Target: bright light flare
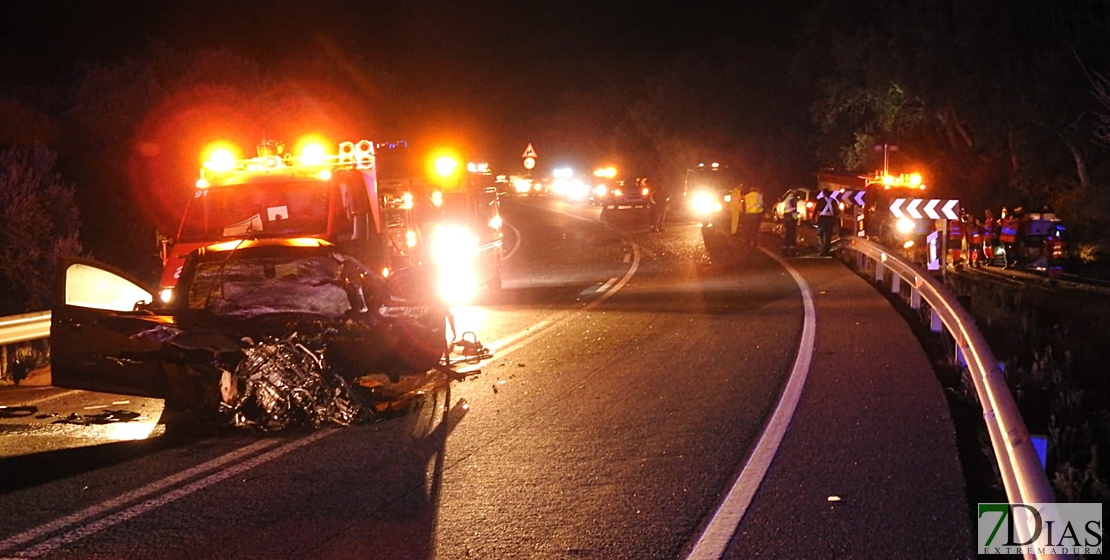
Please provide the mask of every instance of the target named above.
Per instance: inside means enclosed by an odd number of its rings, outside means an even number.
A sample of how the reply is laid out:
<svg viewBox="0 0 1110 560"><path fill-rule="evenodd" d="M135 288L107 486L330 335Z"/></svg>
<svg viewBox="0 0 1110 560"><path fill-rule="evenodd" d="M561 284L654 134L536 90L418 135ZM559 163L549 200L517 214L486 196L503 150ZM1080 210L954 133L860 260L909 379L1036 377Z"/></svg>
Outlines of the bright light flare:
<svg viewBox="0 0 1110 560"><path fill-rule="evenodd" d="M612 179L616 176L617 172L616 168L612 166L601 168L594 171L594 176L596 177Z"/></svg>
<svg viewBox="0 0 1110 560"><path fill-rule="evenodd" d="M475 259L478 253L478 238L464 227L453 225L439 225L432 233L431 247L433 260L439 269L438 290L441 297L449 304L456 305L468 303L476 297L479 290L479 282Z"/></svg>
<svg viewBox="0 0 1110 560"><path fill-rule="evenodd" d="M301 162L306 165L320 165L324 163L327 157L327 152L322 144L314 143L309 143L302 147L300 152Z"/></svg>
<svg viewBox="0 0 1110 560"><path fill-rule="evenodd" d="M553 177L559 179L570 179L573 175L573 171L571 168L563 167L561 168L557 168L552 171Z"/></svg>
<svg viewBox="0 0 1110 560"><path fill-rule="evenodd" d="M724 207L714 194L704 191L699 191L694 193L690 201L690 207L693 213L699 217L707 217L721 210Z"/></svg>
<svg viewBox="0 0 1110 560"><path fill-rule="evenodd" d="M236 162L235 155L228 149L221 148L212 151L207 160L204 164L204 168L216 172L228 172L235 168Z"/></svg>
<svg viewBox="0 0 1110 560"><path fill-rule="evenodd" d="M898 219L896 223L896 228L899 233L903 235L906 235L913 232L916 227L916 222L912 219L903 217Z"/></svg>
<svg viewBox="0 0 1110 560"><path fill-rule="evenodd" d="M459 169L459 164L458 160L450 156L443 155L435 159L434 166L437 175L444 178L449 177L455 173Z"/></svg>

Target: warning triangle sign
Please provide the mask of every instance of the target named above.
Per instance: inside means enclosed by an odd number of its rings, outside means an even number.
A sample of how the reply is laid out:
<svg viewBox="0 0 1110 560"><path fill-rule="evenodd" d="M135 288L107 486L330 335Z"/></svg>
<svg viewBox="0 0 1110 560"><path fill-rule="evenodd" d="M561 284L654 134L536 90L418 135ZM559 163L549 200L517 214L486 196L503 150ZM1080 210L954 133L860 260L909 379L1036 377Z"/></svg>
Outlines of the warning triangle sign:
<svg viewBox="0 0 1110 560"><path fill-rule="evenodd" d="M521 158L538 158L537 154L532 144L530 142L526 148Z"/></svg>

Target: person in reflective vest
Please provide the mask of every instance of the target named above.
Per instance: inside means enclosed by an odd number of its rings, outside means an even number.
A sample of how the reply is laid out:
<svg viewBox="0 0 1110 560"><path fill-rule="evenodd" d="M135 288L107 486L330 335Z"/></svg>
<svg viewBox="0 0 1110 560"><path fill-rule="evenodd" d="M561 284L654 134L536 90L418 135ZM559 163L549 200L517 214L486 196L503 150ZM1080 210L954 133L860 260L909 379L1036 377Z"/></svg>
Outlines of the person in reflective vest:
<svg viewBox="0 0 1110 560"><path fill-rule="evenodd" d="M983 236L983 255L987 264L990 265L994 258L994 250L997 243L997 228L998 224L992 211L989 208L985 210L984 219L982 226Z"/></svg>
<svg viewBox="0 0 1110 560"><path fill-rule="evenodd" d="M751 247L758 247L759 231L763 216L763 197L761 192L753 186L744 193L744 216L743 220L744 228L744 236Z"/></svg>
<svg viewBox="0 0 1110 560"><path fill-rule="evenodd" d="M1009 214L1006 208L1003 208L1000 219L999 234L999 241L1004 248L1005 252L1006 268L1013 268L1017 263L1017 253L1016 244L1017 236L1020 225L1020 220L1015 216Z"/></svg>
<svg viewBox="0 0 1110 560"><path fill-rule="evenodd" d="M961 266L963 262L963 245L964 237L962 224L962 220L949 220L948 227L948 247L953 266Z"/></svg>
<svg viewBox="0 0 1110 560"><path fill-rule="evenodd" d="M730 190L729 195L730 225L730 234L737 235L739 230L740 218L744 211L744 203L742 185L737 185Z"/></svg>
<svg viewBox="0 0 1110 560"><path fill-rule="evenodd" d="M969 262L972 267L980 267L984 259L983 254L983 228L976 217L972 216L968 216L967 229L967 238L968 256Z"/></svg>
<svg viewBox="0 0 1110 560"><path fill-rule="evenodd" d="M798 198L794 190L788 190L783 200L783 216L784 232L782 252L784 256L794 256L797 254L796 249L797 227L799 218L798 205Z"/></svg>
<svg viewBox="0 0 1110 560"><path fill-rule="evenodd" d="M830 256L833 231L836 226L836 222L839 211L839 207L830 190L826 188L820 191L817 196L818 218L818 230L819 252L821 256Z"/></svg>

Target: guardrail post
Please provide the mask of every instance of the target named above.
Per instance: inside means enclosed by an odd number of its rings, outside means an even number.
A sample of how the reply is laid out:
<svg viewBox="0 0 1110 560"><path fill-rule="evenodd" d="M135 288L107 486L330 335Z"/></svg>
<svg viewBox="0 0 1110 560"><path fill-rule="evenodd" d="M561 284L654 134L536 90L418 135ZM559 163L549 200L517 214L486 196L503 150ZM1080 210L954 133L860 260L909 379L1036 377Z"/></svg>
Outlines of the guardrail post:
<svg viewBox="0 0 1110 560"><path fill-rule="evenodd" d="M901 278L898 274L893 274L891 280L891 294L900 294L900 290Z"/></svg>
<svg viewBox="0 0 1110 560"><path fill-rule="evenodd" d="M935 309L929 308L930 318L930 326L931 332L938 333L943 332L944 327L943 322L939 313Z"/></svg>
<svg viewBox="0 0 1110 560"><path fill-rule="evenodd" d="M884 264L880 261L876 261L874 274L874 278L876 283L881 283L883 279L884 275Z"/></svg>
<svg viewBox="0 0 1110 560"><path fill-rule="evenodd" d="M919 310L921 307L921 297L919 289L915 286L916 287L911 288L910 307L914 310Z"/></svg>

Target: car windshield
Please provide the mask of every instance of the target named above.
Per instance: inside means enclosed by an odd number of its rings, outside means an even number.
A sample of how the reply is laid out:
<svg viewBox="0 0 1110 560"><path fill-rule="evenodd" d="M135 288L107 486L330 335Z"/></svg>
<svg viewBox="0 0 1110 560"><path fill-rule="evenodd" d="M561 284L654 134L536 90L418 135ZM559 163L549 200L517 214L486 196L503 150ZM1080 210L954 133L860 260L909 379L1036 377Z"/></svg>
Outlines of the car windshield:
<svg viewBox="0 0 1110 560"><path fill-rule="evenodd" d="M253 234L312 235L322 236L328 233L329 195L335 185L318 181L286 181L232 185L199 190L189 204L182 224L181 241L210 241Z"/></svg>
<svg viewBox="0 0 1110 560"><path fill-rule="evenodd" d="M206 311L214 315L243 318L272 313L307 313L336 317L343 315L351 308L346 292L339 281L343 264L329 255L315 254L298 258L272 254L244 257L232 253L198 263L191 281L185 305L188 309Z"/></svg>

